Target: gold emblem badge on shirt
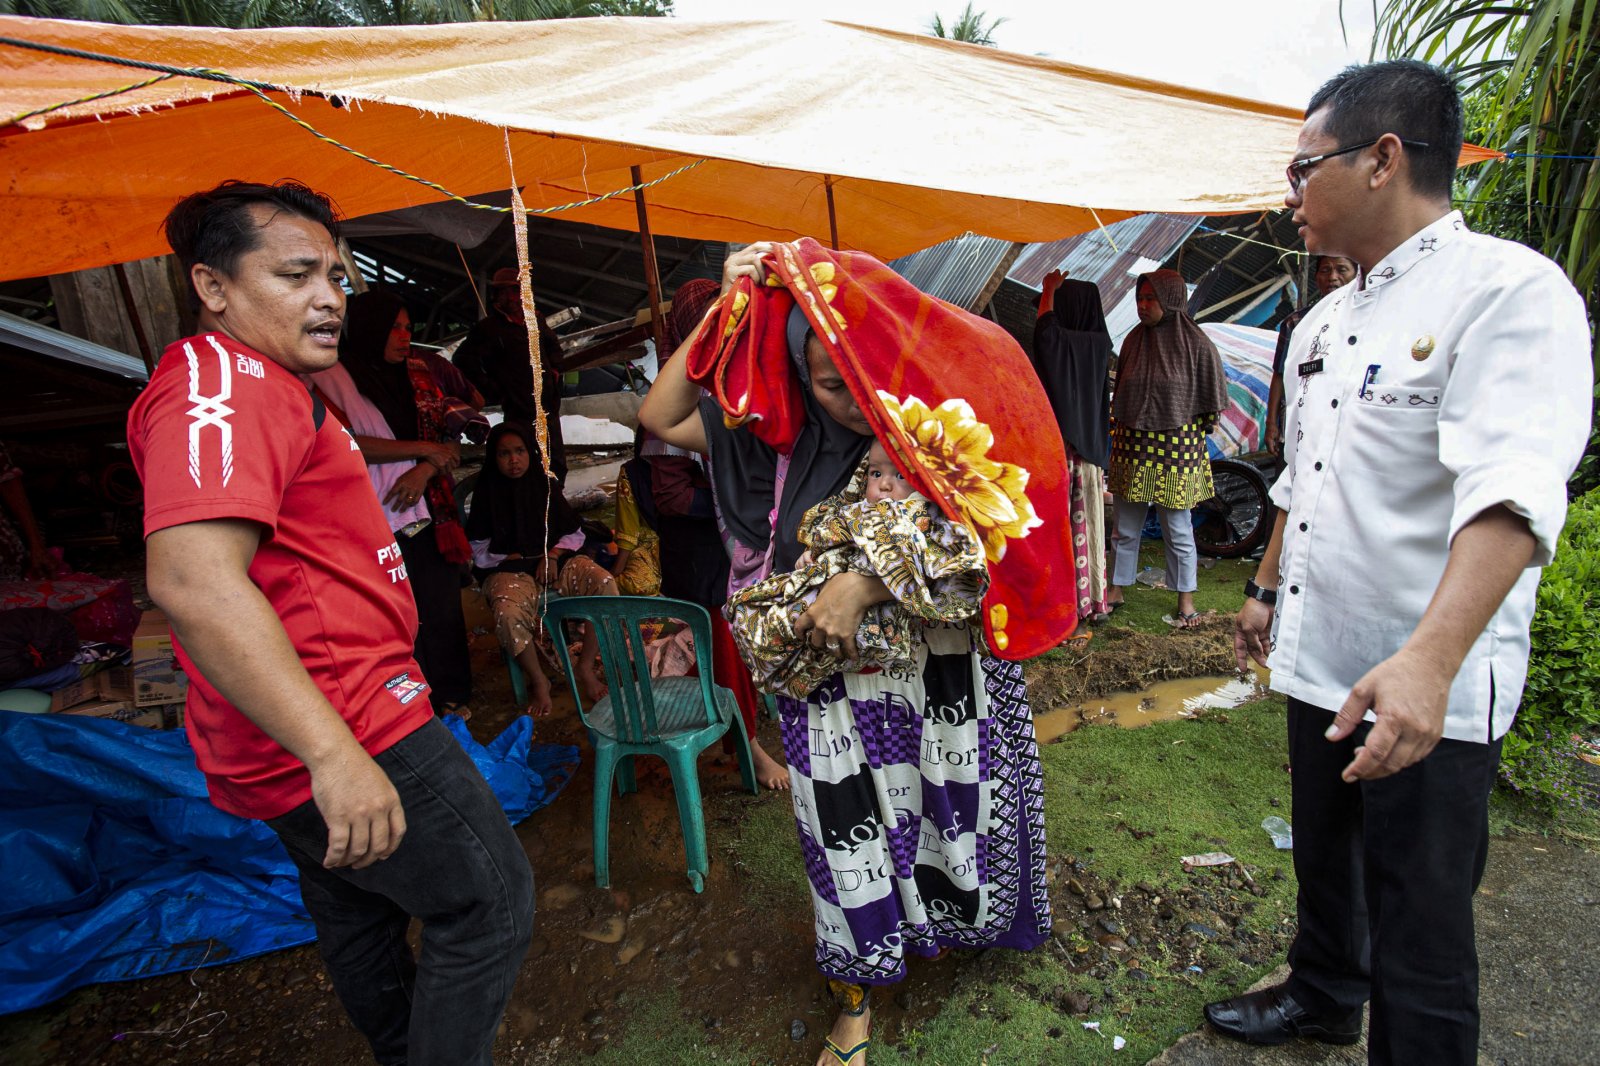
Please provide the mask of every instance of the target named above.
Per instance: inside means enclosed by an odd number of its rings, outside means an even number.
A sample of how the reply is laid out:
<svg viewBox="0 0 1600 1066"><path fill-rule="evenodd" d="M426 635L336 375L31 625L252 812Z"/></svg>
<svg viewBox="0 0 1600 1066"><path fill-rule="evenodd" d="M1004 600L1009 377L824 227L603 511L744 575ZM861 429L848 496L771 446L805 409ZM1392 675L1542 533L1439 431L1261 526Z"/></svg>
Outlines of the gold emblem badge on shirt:
<svg viewBox="0 0 1600 1066"><path fill-rule="evenodd" d="M1429 358L1435 349L1436 343L1434 337L1430 334L1424 334L1415 341L1411 347L1411 357L1417 361L1424 361Z"/></svg>

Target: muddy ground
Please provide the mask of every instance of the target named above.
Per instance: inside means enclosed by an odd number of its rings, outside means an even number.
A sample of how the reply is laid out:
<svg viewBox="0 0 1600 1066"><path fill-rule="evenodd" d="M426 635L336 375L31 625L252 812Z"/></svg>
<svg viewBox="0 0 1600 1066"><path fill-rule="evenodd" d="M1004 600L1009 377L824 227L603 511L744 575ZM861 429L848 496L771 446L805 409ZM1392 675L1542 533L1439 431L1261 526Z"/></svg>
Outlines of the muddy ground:
<svg viewBox="0 0 1600 1066"><path fill-rule="evenodd" d="M576 744L585 749L584 765L559 798L516 828L539 884L536 934L496 1046L497 1061L512 1064L555 1062L602 1049L627 1022L628 1004L668 988L681 990L710 1047L747 1048L765 1062L807 1060L830 1019L811 961L811 918L804 897L776 891L746 863L760 861L728 847L757 804L788 804L786 795L741 793L733 761L713 750L701 762L712 866L703 895L690 891L669 777L660 762L640 768L641 792L614 801L611 834L612 890L597 889L592 878L592 782L587 748L567 694L539 731L539 741ZM53 1004L0 1020L0 1057L13 1066L66 1063L153 1064L226 1062L249 1066L368 1061L365 1044L344 1018L313 945L201 971L79 989ZM1058 933L1051 945L1083 970L1126 968L1131 952L1181 967L1200 942L1224 937L1242 953L1265 961L1284 948L1281 931L1253 932L1247 926L1253 897L1227 885L1228 873L1198 872L1180 899L1162 899L1151 889L1105 884L1073 856L1052 856ZM1221 673L1229 665L1224 626L1157 637L1112 629L1096 634L1092 654L1070 649L1029 665L1036 709L1063 708L1109 692L1196 672ZM933 1015L954 982L981 979L998 962L959 953L940 963L921 967L876 1014L879 1035L888 1039ZM482 598L466 593L477 687L471 729L481 741L497 735L515 716L508 679ZM774 727L762 726L769 752L778 750Z"/></svg>

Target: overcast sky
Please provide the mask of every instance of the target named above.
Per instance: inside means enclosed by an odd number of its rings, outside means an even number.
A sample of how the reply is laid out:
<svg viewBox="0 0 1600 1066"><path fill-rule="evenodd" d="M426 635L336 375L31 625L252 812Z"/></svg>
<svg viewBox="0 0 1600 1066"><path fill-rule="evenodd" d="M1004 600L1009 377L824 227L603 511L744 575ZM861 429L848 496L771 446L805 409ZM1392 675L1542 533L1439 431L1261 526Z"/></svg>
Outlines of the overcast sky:
<svg viewBox="0 0 1600 1066"><path fill-rule="evenodd" d="M1349 40L1340 26L1341 0L1018 0L979 0L973 5L992 17L1007 18L993 34L999 48L1300 107L1325 79L1349 63L1367 60L1372 29L1372 0L1343 0ZM964 0L674 0L679 19L786 19L819 18L882 26L910 32L925 32L935 12L952 24L962 12Z"/></svg>

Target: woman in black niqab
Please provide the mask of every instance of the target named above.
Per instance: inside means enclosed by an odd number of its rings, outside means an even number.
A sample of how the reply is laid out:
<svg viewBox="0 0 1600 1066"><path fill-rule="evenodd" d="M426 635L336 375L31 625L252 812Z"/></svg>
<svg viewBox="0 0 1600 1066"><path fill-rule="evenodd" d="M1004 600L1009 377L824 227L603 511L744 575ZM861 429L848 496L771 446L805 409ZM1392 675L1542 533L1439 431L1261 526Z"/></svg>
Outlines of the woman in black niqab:
<svg viewBox="0 0 1600 1066"><path fill-rule="evenodd" d="M1033 363L1053 409L1067 452L1072 480L1071 519L1078 577L1077 602L1079 619L1104 620L1110 609L1106 602L1104 470L1109 457L1110 429L1109 367L1113 351L1098 287L1090 282L1066 279L1054 270L1045 279L1034 336Z"/></svg>

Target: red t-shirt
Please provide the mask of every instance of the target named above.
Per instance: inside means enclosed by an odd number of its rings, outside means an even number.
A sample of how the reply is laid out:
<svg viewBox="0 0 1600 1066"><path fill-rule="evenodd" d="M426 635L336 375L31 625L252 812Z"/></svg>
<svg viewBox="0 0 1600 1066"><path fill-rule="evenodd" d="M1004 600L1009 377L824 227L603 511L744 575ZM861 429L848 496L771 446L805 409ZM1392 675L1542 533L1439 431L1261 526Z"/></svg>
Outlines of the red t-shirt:
<svg viewBox="0 0 1600 1066"><path fill-rule="evenodd" d="M421 726L432 715L426 687L412 653L418 617L399 548L380 508L355 441L332 415L314 432L313 401L296 375L220 333L208 333L172 344L128 416L130 452L145 488L145 534L191 522L230 518L259 522L266 532L247 572L277 613L307 672L369 754L376 755ZM239 816L264 819L279 816L310 798L310 775L302 762L271 739L205 681L174 635L174 649L190 680L185 725L215 805Z"/></svg>

